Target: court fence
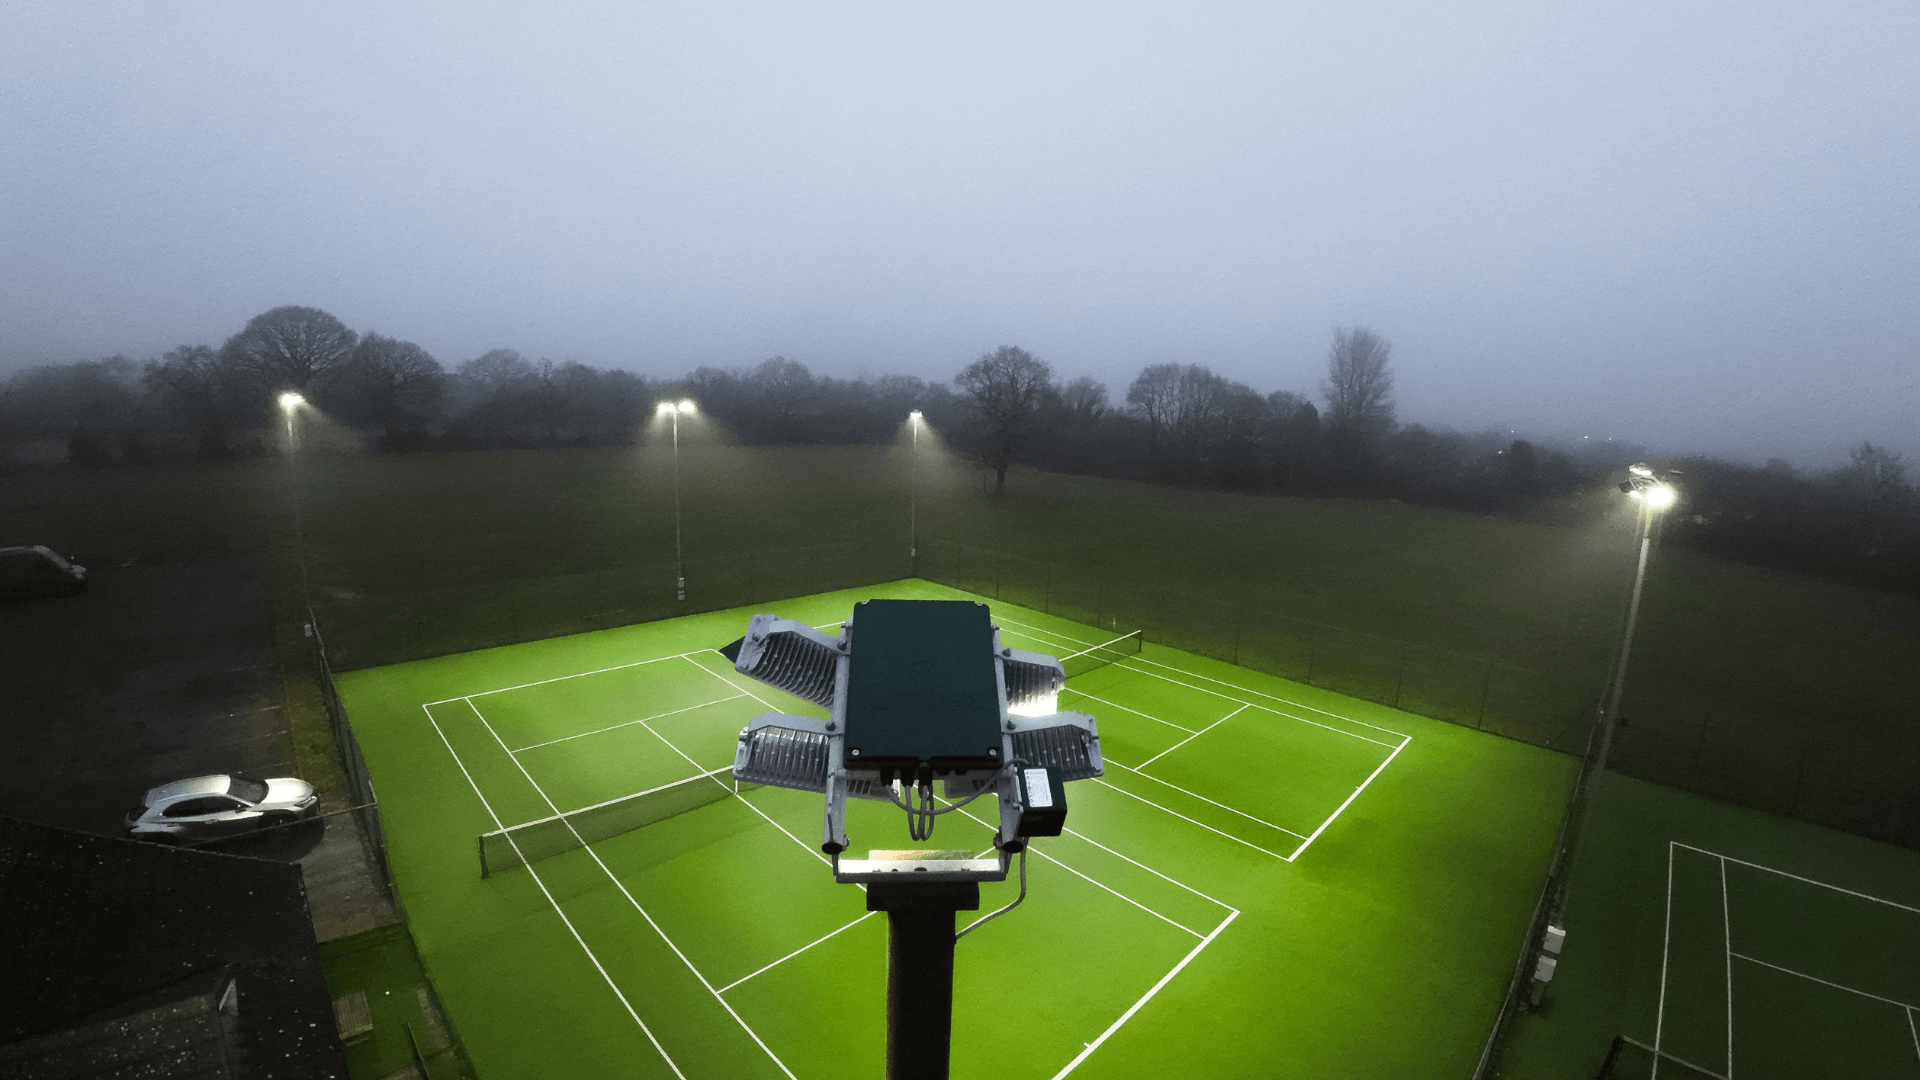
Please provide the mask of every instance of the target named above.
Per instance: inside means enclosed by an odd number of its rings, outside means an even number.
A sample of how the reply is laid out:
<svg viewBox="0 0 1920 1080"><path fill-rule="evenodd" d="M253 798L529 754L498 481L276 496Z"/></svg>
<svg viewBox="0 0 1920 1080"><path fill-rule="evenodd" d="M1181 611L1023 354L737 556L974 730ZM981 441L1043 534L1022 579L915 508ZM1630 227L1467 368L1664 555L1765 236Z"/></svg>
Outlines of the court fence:
<svg viewBox="0 0 1920 1080"><path fill-rule="evenodd" d="M897 541L856 541L766 550L689 560L620 566L580 574L505 578L476 585L378 595L320 584L314 588L315 606L333 632L327 655L337 670L353 670L786 599L912 577L914 569L906 545ZM684 567L685 600L676 585Z"/></svg>
<svg viewBox="0 0 1920 1080"><path fill-rule="evenodd" d="M367 765L347 712L337 693L318 619L309 607L304 632L310 646L317 683L333 740L341 762L351 804L349 810L368 857L374 882L384 897L391 901L395 898L377 797Z"/></svg>

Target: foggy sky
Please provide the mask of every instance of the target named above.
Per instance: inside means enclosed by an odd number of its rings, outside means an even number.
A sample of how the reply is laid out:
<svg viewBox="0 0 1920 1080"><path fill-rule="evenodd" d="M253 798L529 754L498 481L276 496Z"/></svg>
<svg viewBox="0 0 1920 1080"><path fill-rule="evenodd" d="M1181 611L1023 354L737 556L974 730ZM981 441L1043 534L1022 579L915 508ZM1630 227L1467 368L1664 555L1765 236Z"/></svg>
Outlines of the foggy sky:
<svg viewBox="0 0 1920 1080"><path fill-rule="evenodd" d="M946 380L976 355L1007 342L1110 385L1116 399L1144 363L1197 361L1258 388L1317 393L1333 327L1363 323L1394 342L1400 419L1569 439L1616 436L1665 450L1832 466L1863 438L1920 457L1920 4L1888 3L1530 3L766 5L688 4L319 6L0 4L0 376L26 365L220 343L254 314L285 303L323 307L353 327L417 341L450 367L496 346L665 377L784 354L832 376L899 372Z"/></svg>

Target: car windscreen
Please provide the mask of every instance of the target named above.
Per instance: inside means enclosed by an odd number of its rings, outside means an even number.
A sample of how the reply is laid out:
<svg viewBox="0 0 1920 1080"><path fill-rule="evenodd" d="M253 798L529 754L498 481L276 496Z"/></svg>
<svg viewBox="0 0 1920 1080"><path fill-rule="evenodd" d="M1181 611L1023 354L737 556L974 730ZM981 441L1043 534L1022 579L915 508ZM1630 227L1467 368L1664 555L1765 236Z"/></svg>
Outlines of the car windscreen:
<svg viewBox="0 0 1920 1080"><path fill-rule="evenodd" d="M70 569L70 563L64 557L57 553L49 550L44 553L46 559L56 567L63 570Z"/></svg>
<svg viewBox="0 0 1920 1080"><path fill-rule="evenodd" d="M268 791L267 785L260 781L238 776L230 777L228 793L244 800L249 803L259 803L267 797Z"/></svg>

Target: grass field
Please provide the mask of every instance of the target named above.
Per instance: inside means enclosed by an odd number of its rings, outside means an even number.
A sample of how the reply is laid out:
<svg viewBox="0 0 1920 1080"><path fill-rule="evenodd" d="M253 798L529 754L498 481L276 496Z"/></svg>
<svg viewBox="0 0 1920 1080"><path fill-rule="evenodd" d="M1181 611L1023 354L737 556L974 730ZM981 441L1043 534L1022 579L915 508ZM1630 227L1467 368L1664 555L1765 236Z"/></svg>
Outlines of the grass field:
<svg viewBox="0 0 1920 1080"><path fill-rule="evenodd" d="M1574 763L1564 756L1149 645L1140 655L1073 679L1061 703L1100 718L1109 774L1072 786L1068 835L1035 844L1026 904L961 942L956 963L955 1076L1460 1076L1470 1069L1498 1002L1551 845ZM713 1076L879 1076L884 1046L885 929L855 887L834 885L819 849L820 797L760 787L593 845L481 878L476 836L728 765L737 731L758 711L808 707L736 674L712 648L739 635L749 612L736 610L344 674L339 683L379 787L392 862L421 955L482 1077ZM1005 604L993 607L1009 645L1061 654L1095 642L1099 631ZM913 581L774 604L781 615L834 625L863 597L962 598L952 589ZM856 802L848 824L857 850L907 844L898 810ZM933 844L986 849L993 830L970 813L943 818ZM983 911L1012 899L1010 883L983 887Z"/></svg>
<svg viewBox="0 0 1920 1080"><path fill-rule="evenodd" d="M1920 1077L1920 854L1609 774L1597 800L1591 845L1579 868L1567 920L1569 937L1546 1006L1513 1021L1499 1076L1547 1080L1593 1077L1615 1035L1626 1037L1696 1068L1664 1062L1657 1074L1677 1079L1710 1074L1756 1080ZM1619 1077L1655 1076L1653 1055L1629 1047Z"/></svg>

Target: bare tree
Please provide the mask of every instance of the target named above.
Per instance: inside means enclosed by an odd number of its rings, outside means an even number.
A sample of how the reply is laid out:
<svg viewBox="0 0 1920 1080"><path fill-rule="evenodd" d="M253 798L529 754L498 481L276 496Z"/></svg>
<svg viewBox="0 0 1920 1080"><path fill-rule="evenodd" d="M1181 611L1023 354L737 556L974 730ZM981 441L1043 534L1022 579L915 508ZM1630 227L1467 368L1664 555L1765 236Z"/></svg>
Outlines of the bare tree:
<svg viewBox="0 0 1920 1080"><path fill-rule="evenodd" d="M1004 346L985 354L961 371L954 381L984 425L986 455L996 474L995 495L1005 495L1005 477L1014 455L1035 426L1042 404L1054 389L1052 367L1019 347Z"/></svg>
<svg viewBox="0 0 1920 1080"><path fill-rule="evenodd" d="M419 345L369 332L355 347L348 361L339 369L334 380L343 420L378 426L389 434L422 427L434 411L445 391L445 377L441 364Z"/></svg>
<svg viewBox="0 0 1920 1080"><path fill-rule="evenodd" d="M1181 372L1180 364L1168 362L1145 366L1129 387L1126 397L1128 404L1149 422L1149 453L1156 451L1162 434L1171 424L1177 410L1177 393Z"/></svg>
<svg viewBox="0 0 1920 1080"><path fill-rule="evenodd" d="M1059 392L1059 406L1064 416L1072 422L1082 424L1095 424L1106 414L1108 407L1108 390L1104 384L1090 376L1081 376L1062 387Z"/></svg>
<svg viewBox="0 0 1920 1080"><path fill-rule="evenodd" d="M243 330L229 338L221 350L223 357L253 378L260 390L288 386L303 389L311 388L347 363L359 336L327 312L310 307L282 306L253 317Z"/></svg>
<svg viewBox="0 0 1920 1080"><path fill-rule="evenodd" d="M1327 377L1321 388L1328 403L1327 424L1331 430L1364 443L1376 440L1392 427L1395 412L1391 396L1394 380L1391 368L1391 344L1365 327L1336 328L1334 341L1328 353Z"/></svg>

